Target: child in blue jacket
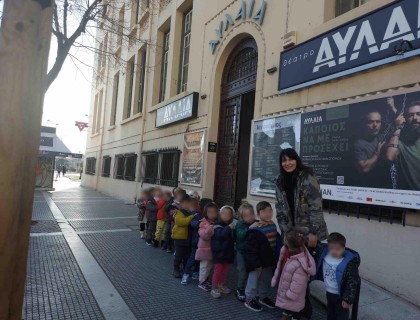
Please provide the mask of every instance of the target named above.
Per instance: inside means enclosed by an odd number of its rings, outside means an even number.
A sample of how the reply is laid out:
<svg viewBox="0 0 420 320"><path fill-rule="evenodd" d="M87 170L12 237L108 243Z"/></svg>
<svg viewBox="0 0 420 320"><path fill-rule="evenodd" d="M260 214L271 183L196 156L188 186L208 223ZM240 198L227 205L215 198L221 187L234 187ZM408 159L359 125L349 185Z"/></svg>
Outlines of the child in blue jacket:
<svg viewBox="0 0 420 320"><path fill-rule="evenodd" d="M335 232L330 234L327 239L328 245L322 245L320 248L320 257L318 260L316 280L324 281L327 293L327 320L349 320L350 307L352 309L352 320L357 320L358 306L361 282L358 270L360 263L360 257L357 252L346 247L346 238L339 233Z"/></svg>
<svg viewBox="0 0 420 320"><path fill-rule="evenodd" d="M214 234L211 240L211 247L213 256L214 268L212 283L213 288L210 294L215 298L220 298L224 294L228 294L232 291L224 285L230 267L234 261L235 250L234 246L235 238L234 226L233 222L234 218L234 209L229 206L223 206L220 211L220 221L214 226Z"/></svg>

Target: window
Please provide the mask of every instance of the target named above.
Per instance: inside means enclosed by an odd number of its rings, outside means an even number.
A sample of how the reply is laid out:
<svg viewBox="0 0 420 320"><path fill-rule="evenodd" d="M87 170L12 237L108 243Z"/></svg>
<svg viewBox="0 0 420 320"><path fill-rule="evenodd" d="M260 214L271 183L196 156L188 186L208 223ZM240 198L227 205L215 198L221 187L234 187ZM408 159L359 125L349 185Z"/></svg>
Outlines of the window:
<svg viewBox="0 0 420 320"><path fill-rule="evenodd" d="M130 27L132 27L136 24L138 20L137 18L139 14L140 10L140 1L142 0L132 0L131 3L131 12Z"/></svg>
<svg viewBox="0 0 420 320"><path fill-rule="evenodd" d="M91 134L94 135L96 132L96 121L98 106L98 94L95 95L94 105L93 116L92 120L92 124L91 128L92 128Z"/></svg>
<svg viewBox="0 0 420 320"><path fill-rule="evenodd" d="M173 187L177 186L178 182L178 174L179 168L180 152L177 150L170 150L166 151L162 151L160 154L160 185L168 186Z"/></svg>
<svg viewBox="0 0 420 320"><path fill-rule="evenodd" d="M96 122L95 133L99 133L100 132L101 120L102 109L103 97L103 90L101 90L99 94L98 104L97 105Z"/></svg>
<svg viewBox="0 0 420 320"><path fill-rule="evenodd" d="M85 169L85 173L89 175L95 175L96 169L96 158L87 158L86 161Z"/></svg>
<svg viewBox="0 0 420 320"><path fill-rule="evenodd" d="M138 83L138 96L137 113L141 113L143 110L143 105L145 85L145 81L146 61L146 49L139 51L138 57L139 61Z"/></svg>
<svg viewBox="0 0 420 320"><path fill-rule="evenodd" d="M126 90L126 100L125 104L126 106L125 110L124 119L129 118L131 115L132 108L133 92L135 68L134 57L128 62L127 69L127 74L126 83L128 86Z"/></svg>
<svg viewBox="0 0 420 320"><path fill-rule="evenodd" d="M143 171L144 171L142 179L146 183L154 184L157 183L158 175L158 170L159 164L158 162L159 158L159 154L156 152L145 152L147 153L143 153Z"/></svg>
<svg viewBox="0 0 420 320"><path fill-rule="evenodd" d="M169 149L143 153L143 171L142 178L143 182L153 184L157 184L172 187L176 187L178 184L179 164L180 158L180 151L176 149Z"/></svg>
<svg viewBox="0 0 420 320"><path fill-rule="evenodd" d="M150 0L133 0L136 1L136 22L139 23L143 14L144 13L146 9L150 7Z"/></svg>
<svg viewBox="0 0 420 320"><path fill-rule="evenodd" d="M99 50L99 71L106 66L107 55L108 45L108 34L106 34L103 41L100 45Z"/></svg>
<svg viewBox="0 0 420 320"><path fill-rule="evenodd" d="M119 13L119 16L117 30L117 37L118 35L117 42L117 47L121 46L122 44L124 29L124 5L123 5Z"/></svg>
<svg viewBox="0 0 420 320"><path fill-rule="evenodd" d="M117 155L115 158L115 164L114 177L115 179L133 181L135 180L136 167L137 155L135 154L126 154L124 155Z"/></svg>
<svg viewBox="0 0 420 320"><path fill-rule="evenodd" d="M163 46L162 61L160 85L159 102L165 101L166 89L167 75L168 69L169 49L169 45L170 31L168 31L164 34L163 41Z"/></svg>
<svg viewBox="0 0 420 320"><path fill-rule="evenodd" d="M342 15L343 14L355 8L368 2L370 0L336 0L336 16Z"/></svg>
<svg viewBox="0 0 420 320"><path fill-rule="evenodd" d="M192 14L192 8L184 14L183 25L183 31L181 47L180 74L178 85L178 93L185 92L187 88L188 76L189 60L190 50L191 36Z"/></svg>
<svg viewBox="0 0 420 320"><path fill-rule="evenodd" d="M114 77L113 88L112 106L111 115L111 121L110 123L111 125L115 125L116 121L116 117L118 101L119 83L119 72L116 73Z"/></svg>
<svg viewBox="0 0 420 320"><path fill-rule="evenodd" d="M102 173L102 177L110 177L111 163L111 157L107 156L103 157Z"/></svg>

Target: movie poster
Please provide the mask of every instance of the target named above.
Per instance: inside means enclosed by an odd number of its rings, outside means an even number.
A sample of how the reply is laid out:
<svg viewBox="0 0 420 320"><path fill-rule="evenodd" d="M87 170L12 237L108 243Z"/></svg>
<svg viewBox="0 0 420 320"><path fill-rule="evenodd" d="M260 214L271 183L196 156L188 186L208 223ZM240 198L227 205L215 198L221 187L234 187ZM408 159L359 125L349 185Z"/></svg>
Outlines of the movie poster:
<svg viewBox="0 0 420 320"><path fill-rule="evenodd" d="M420 93L416 92L383 98L306 113L302 114L301 137L301 155L303 162L313 168L319 177L324 199L418 209L420 208Z"/></svg>
<svg viewBox="0 0 420 320"><path fill-rule="evenodd" d="M253 121L253 140L252 149L250 193L254 195L271 196L275 196L275 181L279 173L279 155L282 149L293 148L299 152L300 144L300 137L301 113L287 115Z"/></svg>
<svg viewBox="0 0 420 320"><path fill-rule="evenodd" d="M199 132L189 133L184 135L184 143L182 155L182 164L181 179L181 183L185 185L201 186L202 184L203 159L204 153L204 130Z"/></svg>

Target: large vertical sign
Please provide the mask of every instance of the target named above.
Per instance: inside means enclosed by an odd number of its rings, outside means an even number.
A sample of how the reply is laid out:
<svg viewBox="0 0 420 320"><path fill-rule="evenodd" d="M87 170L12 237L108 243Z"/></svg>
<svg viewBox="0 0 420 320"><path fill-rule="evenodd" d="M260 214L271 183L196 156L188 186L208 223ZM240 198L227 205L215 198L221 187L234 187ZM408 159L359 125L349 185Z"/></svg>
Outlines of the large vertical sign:
<svg viewBox="0 0 420 320"><path fill-rule="evenodd" d="M182 162L181 183L185 185L201 186L202 184L203 161L204 155L204 130L199 132L189 133L184 135L184 143L182 155Z"/></svg>
<svg viewBox="0 0 420 320"><path fill-rule="evenodd" d="M279 87L280 93L284 93L375 67L389 63L420 55L420 0L400 0L393 3L301 44L282 53L280 58Z"/></svg>
<svg viewBox="0 0 420 320"><path fill-rule="evenodd" d="M300 146L300 139L301 113L287 115L253 121L252 146L251 175L250 182L250 193L254 195L271 196L275 196L275 181L279 173L279 155L282 149L293 148L299 152Z"/></svg>
<svg viewBox="0 0 420 320"><path fill-rule="evenodd" d="M311 112L302 114L301 137L301 156L305 164L313 168L320 180L324 199L351 202L420 209L420 91L391 97L378 99Z"/></svg>

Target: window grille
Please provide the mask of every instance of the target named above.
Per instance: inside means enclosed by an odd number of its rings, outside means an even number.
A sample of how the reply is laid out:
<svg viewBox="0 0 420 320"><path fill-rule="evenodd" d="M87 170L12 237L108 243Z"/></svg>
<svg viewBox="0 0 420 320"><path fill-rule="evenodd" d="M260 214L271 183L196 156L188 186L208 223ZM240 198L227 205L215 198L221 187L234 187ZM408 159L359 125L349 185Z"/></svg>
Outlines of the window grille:
<svg viewBox="0 0 420 320"><path fill-rule="evenodd" d="M103 177L110 177L111 163L111 157L107 156L106 156L104 157L103 158L102 176Z"/></svg>
<svg viewBox="0 0 420 320"><path fill-rule="evenodd" d="M172 187L176 187L178 184L179 167L180 157L180 151L176 149L168 149L164 150L149 152L143 154L143 174L142 178L143 182L151 184L155 184Z"/></svg>
<svg viewBox="0 0 420 320"><path fill-rule="evenodd" d="M137 155L135 154L126 154L122 155L116 155L115 159L115 163L114 178L120 180L134 181L135 180L136 172L136 167Z"/></svg>
<svg viewBox="0 0 420 320"><path fill-rule="evenodd" d="M96 158L87 158L86 161L85 169L85 173L89 175L95 175L96 169Z"/></svg>

